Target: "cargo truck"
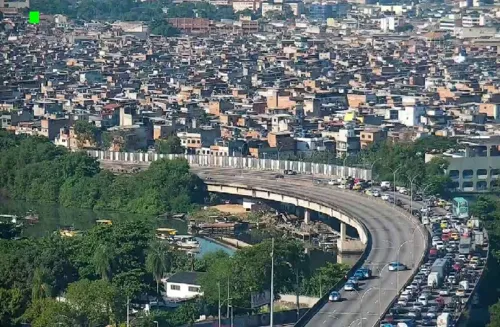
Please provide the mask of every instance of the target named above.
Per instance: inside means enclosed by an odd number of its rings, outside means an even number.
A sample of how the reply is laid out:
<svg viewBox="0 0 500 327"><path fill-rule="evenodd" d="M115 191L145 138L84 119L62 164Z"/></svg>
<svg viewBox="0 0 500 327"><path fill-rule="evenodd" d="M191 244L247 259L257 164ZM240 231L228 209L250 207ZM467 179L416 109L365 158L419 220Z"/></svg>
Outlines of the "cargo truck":
<svg viewBox="0 0 500 327"><path fill-rule="evenodd" d="M443 279L445 275L449 268L449 264L450 265L448 260L443 258L439 258L438 260L437 258L431 267L430 273L435 272L438 274L438 279L441 280Z"/></svg>
<svg viewBox="0 0 500 327"><path fill-rule="evenodd" d="M459 254L468 255L471 253L472 247L472 239L469 237L463 237L463 235L460 239L459 248Z"/></svg>
<svg viewBox="0 0 500 327"><path fill-rule="evenodd" d="M427 285L430 287L437 287L441 285L442 277L441 279L438 272L431 272L428 276Z"/></svg>
<svg viewBox="0 0 500 327"><path fill-rule="evenodd" d="M441 313L437 318L437 327L449 327L451 323L451 318L450 313Z"/></svg>
<svg viewBox="0 0 500 327"><path fill-rule="evenodd" d="M484 235L483 231L479 231L475 230L474 232L473 230L474 243L476 246L482 248L484 244Z"/></svg>

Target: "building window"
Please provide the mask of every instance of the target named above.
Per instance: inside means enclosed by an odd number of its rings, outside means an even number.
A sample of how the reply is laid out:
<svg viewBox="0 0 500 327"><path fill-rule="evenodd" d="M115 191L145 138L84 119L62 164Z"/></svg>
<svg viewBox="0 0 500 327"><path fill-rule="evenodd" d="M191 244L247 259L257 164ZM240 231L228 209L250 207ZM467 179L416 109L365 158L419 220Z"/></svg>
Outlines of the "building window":
<svg viewBox="0 0 500 327"><path fill-rule="evenodd" d="M486 176L487 174L487 169L478 169L477 171L477 175L480 176Z"/></svg>
<svg viewBox="0 0 500 327"><path fill-rule="evenodd" d="M180 291L181 287L180 289L180 285L172 284L170 286L171 291L172 290Z"/></svg>
<svg viewBox="0 0 500 327"><path fill-rule="evenodd" d="M465 179L472 179L473 177L473 170L469 169L465 170L464 170L462 174L464 180Z"/></svg>
<svg viewBox="0 0 500 327"><path fill-rule="evenodd" d="M454 179L458 179L459 177L459 171L457 170L450 170L449 175L450 178Z"/></svg>
<svg viewBox="0 0 500 327"><path fill-rule="evenodd" d="M197 287L189 286L188 289L189 292L199 292L199 287Z"/></svg>
<svg viewBox="0 0 500 327"><path fill-rule="evenodd" d="M500 174L500 169L491 169L491 176L495 176Z"/></svg>
<svg viewBox="0 0 500 327"><path fill-rule="evenodd" d="M459 183L457 182L452 182L451 185L451 189L455 189L459 188Z"/></svg>
<svg viewBox="0 0 500 327"><path fill-rule="evenodd" d="M487 182L485 181L479 181L478 183L477 181L476 187L478 191L485 190L487 190Z"/></svg>
<svg viewBox="0 0 500 327"><path fill-rule="evenodd" d="M462 184L462 188L464 189L469 188L473 188L473 182L465 182Z"/></svg>

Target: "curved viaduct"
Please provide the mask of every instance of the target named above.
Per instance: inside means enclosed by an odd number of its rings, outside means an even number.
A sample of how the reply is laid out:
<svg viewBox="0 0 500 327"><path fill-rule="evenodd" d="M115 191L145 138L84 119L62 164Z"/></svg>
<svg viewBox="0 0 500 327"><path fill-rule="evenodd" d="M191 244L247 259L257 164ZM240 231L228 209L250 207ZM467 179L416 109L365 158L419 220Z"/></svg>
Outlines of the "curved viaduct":
<svg viewBox="0 0 500 327"><path fill-rule="evenodd" d="M427 248L427 234L414 218L410 218L407 212L376 199L363 196L357 193L321 185L315 185L311 176L301 175L287 176L283 179L274 179L276 172L261 170L270 168L257 166L249 170L224 167L217 167L190 161L192 171L206 180L210 191L234 194L239 192L244 196L252 196L295 204L333 216L357 229L361 241L366 242L369 238L371 246L363 264L373 270L375 277L362 283L358 292L343 293L344 301L336 303L325 303L305 325L310 326L341 327L374 326L381 315L391 303L405 283L409 280L422 258ZM92 151L88 153L99 159L105 168L120 169L133 166L146 167L153 159L138 160L133 156L121 160L118 154ZM409 266L410 270L396 273L388 272L387 264L392 261L400 261Z"/></svg>
<svg viewBox="0 0 500 327"><path fill-rule="evenodd" d="M291 203L312 210L318 211L333 217L356 228L362 242L366 244L369 236L371 247L363 264L372 268L375 278L363 282L358 292L344 293L345 301L338 303L327 303L307 322L307 326L349 327L360 326L374 326L381 315L391 303L401 288L410 278L423 256L427 246L427 235L415 219L409 217L409 214L402 210L375 199L362 196L356 193L326 186L315 185L310 177L298 176L287 176L283 179L274 179L274 172L254 172L223 168L193 167L193 171L205 178L210 191ZM387 264L392 261L401 261L412 269L397 273L388 272Z"/></svg>

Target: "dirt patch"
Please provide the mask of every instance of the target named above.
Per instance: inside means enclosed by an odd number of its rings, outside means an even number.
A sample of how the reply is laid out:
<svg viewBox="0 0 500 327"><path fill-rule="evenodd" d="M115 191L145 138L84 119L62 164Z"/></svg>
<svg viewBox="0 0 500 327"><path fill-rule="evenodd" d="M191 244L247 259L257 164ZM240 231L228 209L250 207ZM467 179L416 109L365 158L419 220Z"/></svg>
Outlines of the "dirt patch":
<svg viewBox="0 0 500 327"><path fill-rule="evenodd" d="M224 213L233 214L240 214L247 213L247 212L243 206L238 204L220 204L222 205L217 205L210 208L214 208Z"/></svg>

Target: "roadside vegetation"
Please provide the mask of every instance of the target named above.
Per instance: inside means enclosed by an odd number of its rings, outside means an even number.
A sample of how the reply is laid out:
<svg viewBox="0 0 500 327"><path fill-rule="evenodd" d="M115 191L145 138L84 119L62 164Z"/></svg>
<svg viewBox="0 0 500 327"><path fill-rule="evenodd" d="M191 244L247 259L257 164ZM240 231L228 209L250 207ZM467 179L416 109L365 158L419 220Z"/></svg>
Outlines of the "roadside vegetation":
<svg viewBox="0 0 500 327"><path fill-rule="evenodd" d="M483 279L479 287L480 300L482 304L490 306L490 322L489 327L496 327L500 326L500 280L498 277L500 274L500 198L496 195L484 195L478 197L474 203L470 206L470 214L479 218L488 232L488 236L490 249L490 254L484 274Z"/></svg>
<svg viewBox="0 0 500 327"><path fill-rule="evenodd" d="M180 271L193 271L206 272L201 282L202 290L205 295L190 302L173 311L152 311L149 316L141 312L133 317L134 326L153 327L157 320L162 327L170 327L193 323L200 314L217 315L218 283L220 283L223 294L227 294L228 281L235 314L250 313L250 293L269 289L271 262L269 241L236 252L232 257L221 251L208 254L198 259L158 242L154 237L154 229L147 220L115 222L110 226L104 225L96 226L79 236L64 238L57 233L42 238L14 239L14 234L1 234L0 245L0 323L2 327L18 326L28 321L33 327L60 326L99 326L109 324L122 327L126 319L126 304L129 299L134 306L140 303L146 303L146 298L155 299L163 288L160 280L164 277ZM324 293L343 277L347 269L345 265L330 264L315 271L309 271L309 263L301 244L293 240L277 240L275 244L275 293L295 293L296 274L299 273L299 293L318 296L320 286Z"/></svg>
<svg viewBox="0 0 500 327"><path fill-rule="evenodd" d="M167 160L160 160L153 163L148 170L130 176L124 175L116 175L100 169L97 160L88 156L83 152L70 152L61 147L57 147L44 138L38 137L22 137L4 133L0 133L0 187L3 195L13 198L33 202L56 203L69 207L122 211L145 214L157 214L169 212L187 212L203 202L207 196L206 188L201 179L190 173L188 163L183 159Z"/></svg>

